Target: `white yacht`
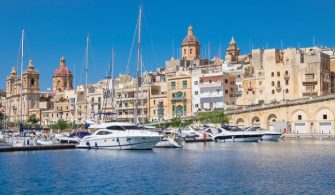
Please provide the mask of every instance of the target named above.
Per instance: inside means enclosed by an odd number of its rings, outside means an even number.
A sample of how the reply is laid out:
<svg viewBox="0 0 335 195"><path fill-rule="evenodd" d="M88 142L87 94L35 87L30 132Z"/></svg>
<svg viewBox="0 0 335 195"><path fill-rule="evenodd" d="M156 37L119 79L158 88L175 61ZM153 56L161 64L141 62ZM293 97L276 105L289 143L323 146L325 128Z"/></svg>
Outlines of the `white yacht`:
<svg viewBox="0 0 335 195"><path fill-rule="evenodd" d="M235 126L223 126L219 128L209 128L205 130L205 134L206 132L215 142L219 141L223 141L242 142L256 142L260 141L263 135L264 134L258 131L245 131Z"/></svg>
<svg viewBox="0 0 335 195"><path fill-rule="evenodd" d="M262 133L263 135L261 139L261 140L266 141L279 141L281 139L282 133L274 131L267 130L260 128L262 127L257 126L253 126L248 128L247 127L246 131L257 131Z"/></svg>
<svg viewBox="0 0 335 195"><path fill-rule="evenodd" d="M82 139L77 147L82 148L97 148L106 149L129 150L143 150L150 149L154 148L157 143L162 139L158 132L147 130L137 126L131 123L123 122L110 122L108 123L96 124L92 124L88 127L91 129L97 129L92 135L86 136Z"/></svg>

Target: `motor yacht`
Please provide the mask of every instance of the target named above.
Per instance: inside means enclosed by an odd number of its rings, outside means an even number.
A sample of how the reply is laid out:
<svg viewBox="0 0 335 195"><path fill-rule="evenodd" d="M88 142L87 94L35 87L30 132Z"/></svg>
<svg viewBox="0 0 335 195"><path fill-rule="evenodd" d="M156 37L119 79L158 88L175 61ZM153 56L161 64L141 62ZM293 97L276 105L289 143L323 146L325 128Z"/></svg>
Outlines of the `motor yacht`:
<svg viewBox="0 0 335 195"><path fill-rule="evenodd" d="M87 128L92 129L97 129L92 135L86 136L82 139L77 147L80 148L93 148L125 150L141 150L152 149L161 139L161 135L157 132L148 130L138 126L131 123L123 122L108 122L110 123L92 124Z"/></svg>
<svg viewBox="0 0 335 195"><path fill-rule="evenodd" d="M267 130L260 128L262 127L257 126L253 126L245 129L247 130L245 131L255 131L262 132L263 134L263 135L261 139L264 141L279 141L281 139L282 133L274 131Z"/></svg>
<svg viewBox="0 0 335 195"><path fill-rule="evenodd" d="M225 125L219 128L208 128L203 132L206 132L215 142L219 141L223 141L242 142L256 142L260 141L263 135L264 134L258 131L245 131L236 126L229 126Z"/></svg>

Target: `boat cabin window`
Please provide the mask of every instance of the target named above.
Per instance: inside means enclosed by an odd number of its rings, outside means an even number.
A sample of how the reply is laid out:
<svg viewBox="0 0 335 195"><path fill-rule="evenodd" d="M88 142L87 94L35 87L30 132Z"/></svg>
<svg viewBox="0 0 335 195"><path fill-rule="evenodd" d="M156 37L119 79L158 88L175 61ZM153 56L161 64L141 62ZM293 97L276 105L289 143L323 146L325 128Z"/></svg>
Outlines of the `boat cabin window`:
<svg viewBox="0 0 335 195"><path fill-rule="evenodd" d="M103 135L112 134L112 132L106 131L101 131L96 134L98 135Z"/></svg>
<svg viewBox="0 0 335 195"><path fill-rule="evenodd" d="M107 127L107 129L112 130L117 130L124 131L125 129L120 126L114 126L116 125Z"/></svg>

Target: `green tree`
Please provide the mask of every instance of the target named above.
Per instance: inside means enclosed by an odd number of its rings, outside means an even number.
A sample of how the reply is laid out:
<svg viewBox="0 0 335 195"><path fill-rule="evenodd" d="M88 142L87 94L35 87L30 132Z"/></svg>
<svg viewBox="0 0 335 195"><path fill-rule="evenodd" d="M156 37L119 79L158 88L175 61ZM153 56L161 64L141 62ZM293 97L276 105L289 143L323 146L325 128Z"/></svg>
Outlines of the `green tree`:
<svg viewBox="0 0 335 195"><path fill-rule="evenodd" d="M227 115L221 110L213 110L215 111L207 112L200 112L196 114L195 120L200 122L204 124L209 123L216 124L220 124L222 125L228 123L229 119Z"/></svg>
<svg viewBox="0 0 335 195"><path fill-rule="evenodd" d="M52 129L59 130L57 129L62 130L67 129L69 126L69 124L65 121L62 119L61 119L56 122L58 123L56 123L52 125L51 124L51 129Z"/></svg>
<svg viewBox="0 0 335 195"><path fill-rule="evenodd" d="M37 118L35 114L31 114L33 115L30 115L27 121L29 124L37 124L39 121L39 119Z"/></svg>

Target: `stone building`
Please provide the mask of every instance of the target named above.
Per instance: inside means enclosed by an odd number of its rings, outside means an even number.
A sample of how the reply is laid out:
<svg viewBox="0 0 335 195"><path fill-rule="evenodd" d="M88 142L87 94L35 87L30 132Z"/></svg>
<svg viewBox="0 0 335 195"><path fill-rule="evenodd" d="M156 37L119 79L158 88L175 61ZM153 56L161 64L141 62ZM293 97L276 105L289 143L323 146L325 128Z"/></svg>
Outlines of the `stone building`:
<svg viewBox="0 0 335 195"><path fill-rule="evenodd" d="M324 53L322 49L318 48L313 48L293 49L289 48L284 50L272 49L257 49L252 51L252 59L249 71L245 72L243 83L243 95L237 99L237 105L266 104L285 100L298 99L308 97L326 95L331 93L331 81L330 60L330 56Z"/></svg>
<svg viewBox="0 0 335 195"><path fill-rule="evenodd" d="M223 61L215 57L210 64L200 66L198 69L192 70L192 112L195 113L201 111L211 111L215 109L225 109L227 106L235 104L235 97L234 95L237 91L237 87L235 82L236 76L232 75L229 73L223 71Z"/></svg>
<svg viewBox="0 0 335 195"><path fill-rule="evenodd" d="M30 60L27 68L22 74L23 85L21 85L21 78L17 74L16 69L14 66L10 74L7 78L6 91L6 96L7 104L6 113L7 117L10 122L16 122L20 120L20 114L21 114L20 110L22 110L22 121L26 121L30 115L30 110L39 108L39 72L35 68L33 64L32 60ZM21 106L20 101L21 91L22 93L22 109ZM22 91L20 90L22 86Z"/></svg>

